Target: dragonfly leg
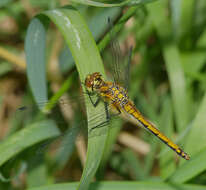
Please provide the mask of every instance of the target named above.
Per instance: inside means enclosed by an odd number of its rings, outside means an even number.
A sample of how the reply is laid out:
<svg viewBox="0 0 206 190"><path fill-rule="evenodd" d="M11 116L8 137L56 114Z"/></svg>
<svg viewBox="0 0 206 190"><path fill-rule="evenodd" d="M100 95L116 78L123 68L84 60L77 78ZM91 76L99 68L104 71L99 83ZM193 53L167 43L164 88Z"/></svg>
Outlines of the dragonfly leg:
<svg viewBox="0 0 206 190"><path fill-rule="evenodd" d="M111 114L109 112L108 107L108 103L106 102L104 102L105 109L106 115L106 121L104 121L101 123L91 128L90 131L92 131L94 129L103 127L108 124L111 118L117 116L121 114L121 111L120 110L117 106L113 105L118 112L119 113Z"/></svg>
<svg viewBox="0 0 206 190"><path fill-rule="evenodd" d="M95 94L91 94L88 90L87 93L89 97L90 101L95 108L99 103L101 99L98 95L98 97L96 101L92 100L92 97L91 96Z"/></svg>
<svg viewBox="0 0 206 190"><path fill-rule="evenodd" d="M101 99L99 96L95 102L93 102L92 98L90 99L94 107L96 107L99 103Z"/></svg>

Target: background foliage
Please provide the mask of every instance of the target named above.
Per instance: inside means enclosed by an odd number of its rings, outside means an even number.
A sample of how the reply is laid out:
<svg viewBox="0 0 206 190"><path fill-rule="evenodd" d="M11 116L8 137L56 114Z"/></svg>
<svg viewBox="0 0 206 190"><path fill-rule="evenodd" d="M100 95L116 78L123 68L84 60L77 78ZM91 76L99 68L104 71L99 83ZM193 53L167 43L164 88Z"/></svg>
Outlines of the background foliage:
<svg viewBox="0 0 206 190"><path fill-rule="evenodd" d="M206 143L205 139L206 129L206 96L205 91L206 73L206 33L205 29L206 19L205 11L206 7L206 2L202 0L197 1L193 0L142 0L112 1L89 1L75 0L69 1L1 0L0 5L0 127L1 132L0 155L0 189L31 189L35 190L68 189L159 189L169 190L178 189L205 189L206 181ZM99 71L108 79L112 76L107 67L112 65L117 61L127 60L129 48L133 47L129 88L129 95L139 110L163 132L177 143L191 156L191 160L186 161L179 157L154 136L130 122L125 120L112 120L109 125L97 130L92 137L87 138L86 124L89 129L104 120L103 104L94 109L90 104L81 85L88 73ZM118 42L120 48L111 49L111 44ZM79 137L80 130L86 134ZM109 17L112 23L107 23ZM124 69L120 64L120 70Z"/></svg>

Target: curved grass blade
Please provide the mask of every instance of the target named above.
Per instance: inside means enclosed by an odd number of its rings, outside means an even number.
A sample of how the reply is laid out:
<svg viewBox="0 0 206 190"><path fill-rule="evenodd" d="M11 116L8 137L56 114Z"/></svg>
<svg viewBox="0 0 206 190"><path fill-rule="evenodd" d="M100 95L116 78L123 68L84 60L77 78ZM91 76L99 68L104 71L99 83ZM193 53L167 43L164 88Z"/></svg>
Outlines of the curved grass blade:
<svg viewBox="0 0 206 190"><path fill-rule="evenodd" d="M179 167L172 175L167 178L168 181L175 183L184 183L188 181L198 175L204 171L205 171L206 167L205 156L206 158L206 148L203 148L203 149L193 156L193 157L190 162L186 162Z"/></svg>
<svg viewBox="0 0 206 190"><path fill-rule="evenodd" d="M100 42L99 41L105 33L107 31L108 27L107 18L110 17L115 20L116 20L117 17L119 17L122 11L122 8L120 7L113 7L115 8L105 9L99 10L98 12L92 15L88 22L89 27L96 42ZM72 67L75 65L71 54L69 48L66 46L63 50L60 56L60 61L59 65L62 72L66 72L72 65ZM96 23L101 23L101 25L97 25Z"/></svg>
<svg viewBox="0 0 206 190"><path fill-rule="evenodd" d="M77 10L71 7L64 7L66 8L57 9L43 12L41 15L44 15L53 21L61 32L65 39L67 44L69 47L76 64L80 77L81 81L83 82L87 74L95 72L100 72L104 76L105 76L103 67L101 59L98 50L90 32L85 22ZM99 165L104 148L105 140L106 142L107 134L92 138L88 139L88 145L87 158L86 163L79 186L79 189L88 189L90 183ZM87 103L86 105L88 120L89 121L95 111L100 113L104 105L99 105L95 110L91 104ZM88 130L94 127L90 122L88 124ZM38 17L40 22L44 23L44 18ZM96 121L96 124L100 123L102 121Z"/></svg>
<svg viewBox="0 0 206 190"><path fill-rule="evenodd" d="M37 19L36 18L31 21L31 22L28 28L25 43L26 60L27 64L27 75L32 92L33 95L36 102L43 102L48 101L47 93L46 76L46 61L45 56L46 58L46 53L45 48L46 50L45 42L46 44L46 38L45 36L46 34L44 25ZM39 107L40 111L43 107ZM37 76L38 73L38 78Z"/></svg>
<svg viewBox="0 0 206 190"><path fill-rule="evenodd" d="M0 158L0 166L17 154L27 148L37 143L46 139L58 136L60 133L54 122L50 120L46 120L44 121L35 123L30 125L18 132L9 137L8 139L0 144L1 157Z"/></svg>

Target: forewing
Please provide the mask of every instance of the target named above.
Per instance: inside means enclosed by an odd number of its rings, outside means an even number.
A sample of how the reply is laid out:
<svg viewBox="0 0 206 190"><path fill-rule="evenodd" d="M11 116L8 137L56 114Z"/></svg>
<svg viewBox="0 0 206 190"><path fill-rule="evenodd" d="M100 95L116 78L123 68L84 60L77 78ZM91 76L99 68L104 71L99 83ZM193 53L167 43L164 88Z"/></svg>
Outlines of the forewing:
<svg viewBox="0 0 206 190"><path fill-rule="evenodd" d="M86 100L83 96L79 96L77 100L77 97L69 98L61 98L54 106L52 102L41 102L40 101L38 105L30 104L25 104L19 107L16 111L15 115L15 119L18 120L19 125L25 125L38 120L41 119L41 120L46 119L50 119L54 120L59 127L64 130L68 125L72 125L72 123L77 114L78 116L80 111L81 113L82 111L82 118L80 124L80 126L84 126L84 128L86 128L87 122L85 112L86 114L85 109L84 102L86 101L90 101L89 97L87 96L86 95ZM101 113L99 114L94 113L91 119L90 120L91 125L94 126L96 125L95 120L99 119L97 118L102 118L104 111L105 113L105 108L101 108L103 109ZM52 106L52 108L49 113L42 113L38 110L39 105L42 106L40 107ZM91 97L94 102L98 99L98 95L94 95ZM108 110L111 115L112 106L108 105ZM101 104L104 101L100 101ZM105 120L106 122L106 117ZM91 135L94 136L96 135Z"/></svg>
<svg viewBox="0 0 206 190"><path fill-rule="evenodd" d="M70 157L73 152L75 146L77 141L79 142L80 141L85 144L86 143L81 141L86 140L87 137L92 138L98 135L101 135L106 133L108 129L106 126L111 120L119 118L118 117L114 117L109 120L108 121L106 117L104 123L102 123L96 124L95 122L98 118L102 118L102 114L98 114L94 114L90 121L88 122L94 126L94 129L88 133L87 130L87 120L79 114L74 115L74 120L69 123L61 121L61 122L57 121L61 131L61 135L59 137L47 140L47 141L42 142L37 145L35 145L35 147L33 155L33 158L37 163L44 153L48 153L52 154L52 161L53 167L55 167L62 168ZM25 120L31 113L26 112L32 110L27 110L26 107L19 110L17 110L22 112L22 119ZM109 105L108 108L109 112L111 111L111 107ZM66 106L65 101L61 101L62 104L63 102L65 107ZM102 110L102 113L105 111L106 110ZM44 119L46 118L41 118ZM55 120L56 122L56 117Z"/></svg>
<svg viewBox="0 0 206 190"><path fill-rule="evenodd" d="M121 50L120 45L117 39L117 35L114 33L113 28L112 20L108 19L108 23L110 27L111 28L109 32L110 36L111 42L108 49L109 51L110 56L107 57L109 57L111 61L108 61L108 59L105 63L105 66L108 71L110 71L110 77L111 75L115 83L119 84L128 90L129 84L130 72L130 68L132 52L132 47L124 52Z"/></svg>

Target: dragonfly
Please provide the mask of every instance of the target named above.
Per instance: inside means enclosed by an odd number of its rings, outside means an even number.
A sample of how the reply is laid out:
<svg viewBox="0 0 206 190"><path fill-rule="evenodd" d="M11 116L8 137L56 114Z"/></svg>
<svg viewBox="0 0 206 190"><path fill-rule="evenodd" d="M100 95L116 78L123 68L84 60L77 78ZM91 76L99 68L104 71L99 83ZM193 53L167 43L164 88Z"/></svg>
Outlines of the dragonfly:
<svg viewBox="0 0 206 190"><path fill-rule="evenodd" d="M154 125L143 116L129 97L128 93L129 79L130 67L132 48L130 48L129 53L127 64L126 68L122 68L126 66L120 63L122 59L119 45L114 39L111 44L111 48L114 56L112 57L117 60L113 60L114 65L110 69L112 68L113 72L113 81L107 81L102 77L101 73L97 72L91 73L87 75L84 82L82 83L85 88L90 101L94 107L98 106L100 102L103 102L105 106L106 119L101 123L97 125L90 129L91 130L102 127L107 123L114 117L124 114L129 118L135 119L135 124L144 128L154 135L158 138L181 157L189 161L190 156L185 152L176 144L155 127ZM113 110L116 114L111 114L109 110ZM28 107L22 107L18 110L23 110ZM102 116L100 115L95 115L94 113L94 118ZM95 101L93 98L96 94L97 98ZM125 73L120 73L123 69ZM113 38L111 35L111 39Z"/></svg>
<svg viewBox="0 0 206 190"><path fill-rule="evenodd" d="M132 101L130 100L127 92L123 87L116 83L107 81L104 80L99 72L94 72L94 73L87 75L86 79L85 80L85 85L87 89L88 95L95 93L97 94L99 98L95 102L91 101L94 107L96 107L101 99L105 102L106 105L111 105L113 109L114 109L120 114L123 112L135 119L137 121L137 125L141 125L142 126L150 132L157 137L164 143L173 150L180 156L185 159L188 160L190 159L189 155L180 148L180 147L167 137L161 132L150 122L146 119L145 118L136 107ZM110 112L106 111L107 117L108 120L111 117L107 114ZM92 128L94 129L100 126L96 126Z"/></svg>

